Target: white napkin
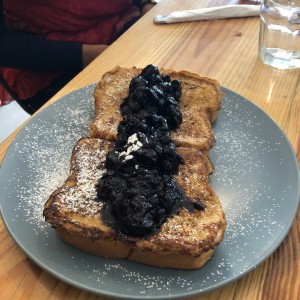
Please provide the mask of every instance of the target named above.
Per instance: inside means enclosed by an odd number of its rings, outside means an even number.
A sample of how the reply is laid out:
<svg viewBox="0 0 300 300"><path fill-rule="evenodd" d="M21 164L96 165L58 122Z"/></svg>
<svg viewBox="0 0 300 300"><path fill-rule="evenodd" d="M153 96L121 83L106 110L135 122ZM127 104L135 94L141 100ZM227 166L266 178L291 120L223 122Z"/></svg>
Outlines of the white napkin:
<svg viewBox="0 0 300 300"><path fill-rule="evenodd" d="M195 21L216 19L235 18L257 16L260 14L260 5L225 5L227 6L222 6L206 8L194 10L190 10L176 11L166 16L159 15L154 18L154 23L171 23L182 22Z"/></svg>

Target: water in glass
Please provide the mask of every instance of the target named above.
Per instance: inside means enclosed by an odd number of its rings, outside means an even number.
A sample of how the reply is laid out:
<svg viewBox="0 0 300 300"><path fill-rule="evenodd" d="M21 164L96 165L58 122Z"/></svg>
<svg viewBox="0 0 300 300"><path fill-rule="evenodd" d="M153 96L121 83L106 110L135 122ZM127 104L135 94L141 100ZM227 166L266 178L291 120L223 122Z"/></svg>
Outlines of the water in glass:
<svg viewBox="0 0 300 300"><path fill-rule="evenodd" d="M285 0L263 0L262 5L260 28L260 32L259 49L261 58L265 64L266 64L279 69L287 69L300 68L300 0L291 1Z"/></svg>

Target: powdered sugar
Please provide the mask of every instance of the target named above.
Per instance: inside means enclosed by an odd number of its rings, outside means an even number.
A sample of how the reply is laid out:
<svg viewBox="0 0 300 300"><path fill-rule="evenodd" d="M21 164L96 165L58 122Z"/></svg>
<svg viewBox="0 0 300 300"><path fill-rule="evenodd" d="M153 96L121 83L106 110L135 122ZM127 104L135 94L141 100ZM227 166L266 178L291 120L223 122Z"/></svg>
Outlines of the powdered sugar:
<svg viewBox="0 0 300 300"><path fill-rule="evenodd" d="M106 152L101 150L98 144L98 148L89 147L89 143L87 140L85 144L78 144L74 150L74 154L77 167L75 171L76 177L76 185L71 187L64 187L58 194L59 201L55 201L55 206L85 215L93 216L100 212L103 203L92 201L97 197L96 184L106 171L104 164L106 156Z"/></svg>
<svg viewBox="0 0 300 300"><path fill-rule="evenodd" d="M46 234L49 226L44 220L43 215L44 204L53 191L63 184L68 177L70 172L70 163L71 153L76 141L84 135L88 135L88 127L91 120L91 113L93 102L92 96L83 90L83 97L86 98L84 102L77 104L77 108L69 107L68 102L73 101L77 101L77 97L73 100L71 95L69 101L56 103L51 106L52 113L48 114L44 111L37 115L29 125L25 127L22 133L13 145L14 149L11 155L11 159L19 161L18 166L23 166L17 168L14 175L10 180L12 185L16 185L15 188L18 192L18 205L15 209L16 213L16 218L21 214L25 216L26 221L38 227L36 234L39 230ZM86 107L87 103L89 105L87 110ZM26 177L22 174L26 173Z"/></svg>
<svg viewBox="0 0 300 300"><path fill-rule="evenodd" d="M123 158L123 161L129 160L133 158L133 156L134 155L130 154L140 149L143 145L139 140L137 136L137 133L135 133L128 137L127 143L125 147L126 151L124 151L119 154L119 158Z"/></svg>
<svg viewBox="0 0 300 300"><path fill-rule="evenodd" d="M228 225L225 238L223 242L224 247L228 248L230 255L236 255L236 260L228 264L230 268L234 268L247 257L246 253L250 252L254 255L257 244L253 242L264 239L266 244L274 244L274 239L283 228L282 222L278 222L278 212L283 209L283 204L278 201L277 195L274 191L274 174L270 174L270 170L276 170L275 165L280 165L286 153L282 153L282 145L285 141L283 136L279 136L276 141L269 138L264 134L266 127L270 127L270 120L249 112L250 107L247 102L239 101L238 97L234 96L226 99L222 109L227 118L217 121L219 126L216 126L215 131L217 143L212 154L212 160L216 167L212 179L214 188L219 197L225 211Z"/></svg>

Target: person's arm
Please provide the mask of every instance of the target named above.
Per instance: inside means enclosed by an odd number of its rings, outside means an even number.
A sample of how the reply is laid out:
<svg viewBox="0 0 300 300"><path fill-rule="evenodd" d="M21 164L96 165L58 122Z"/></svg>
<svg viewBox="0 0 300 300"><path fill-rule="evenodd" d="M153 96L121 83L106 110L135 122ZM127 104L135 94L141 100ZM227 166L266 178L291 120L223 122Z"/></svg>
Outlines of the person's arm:
<svg viewBox="0 0 300 300"><path fill-rule="evenodd" d="M0 67L7 67L27 70L44 71L59 71L80 70L93 60L96 57L108 46L105 45L82 45L81 43L73 42L54 41L48 40L28 34L9 30L6 29L4 21L2 1L0 1Z"/></svg>
<svg viewBox="0 0 300 300"><path fill-rule="evenodd" d="M0 33L0 66L14 68L39 71L53 71L76 70L80 70L82 67L82 46L80 43L60 42L51 41L21 33L2 30Z"/></svg>

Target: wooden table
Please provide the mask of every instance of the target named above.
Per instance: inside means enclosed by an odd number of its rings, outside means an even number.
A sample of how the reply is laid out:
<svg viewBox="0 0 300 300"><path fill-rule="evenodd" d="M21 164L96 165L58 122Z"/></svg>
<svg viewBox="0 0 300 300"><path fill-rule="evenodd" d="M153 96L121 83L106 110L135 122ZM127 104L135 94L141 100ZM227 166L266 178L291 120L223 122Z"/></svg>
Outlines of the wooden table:
<svg viewBox="0 0 300 300"><path fill-rule="evenodd" d="M300 104L300 70L282 71L263 65L258 56L259 18L250 18L163 25L155 25L152 21L154 15L168 13L178 9L192 9L235 2L224 0L188 0L182 1L164 0L153 9L58 93L51 102L80 87L98 81L102 74L118 64L130 67L134 65L144 66L150 63L163 67L177 69L188 69L217 79L221 85L230 89L251 100L271 116L286 134L290 141L299 161L300 157L300 124L299 120ZM220 289L192 298L200 299L300 299L300 209L290 232L278 249L262 264L241 279ZM105 299L80 290L58 280L42 270L27 258L10 237L1 220L0 225L0 280L1 284L0 299ZM7 149L19 129L0 145L0 160L1 162Z"/></svg>

